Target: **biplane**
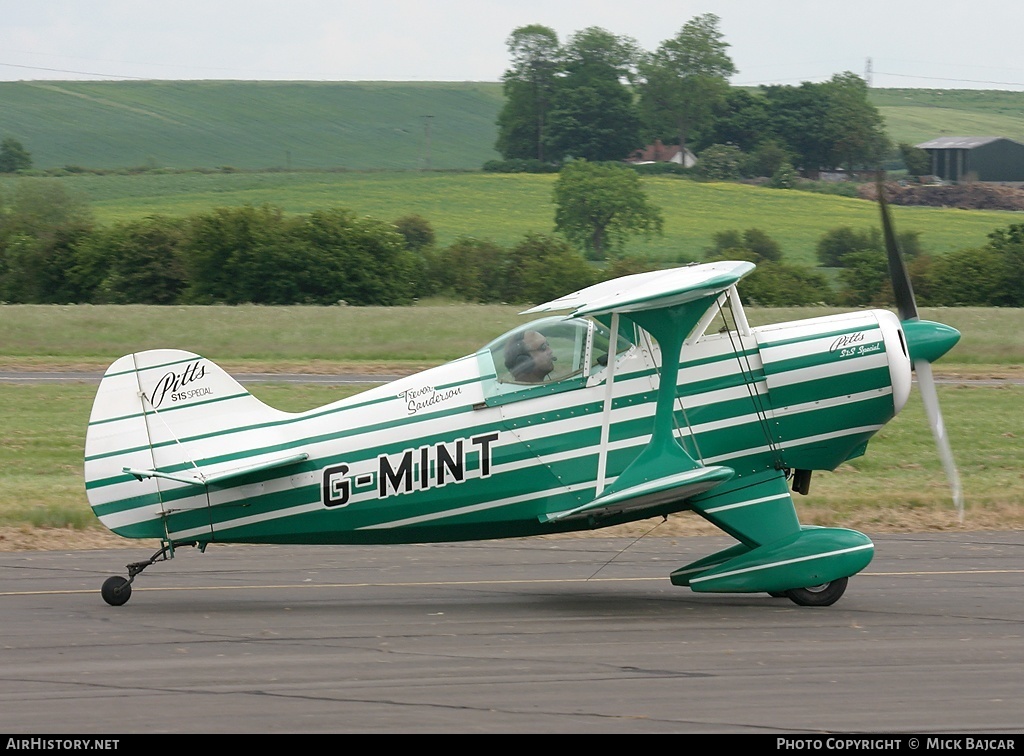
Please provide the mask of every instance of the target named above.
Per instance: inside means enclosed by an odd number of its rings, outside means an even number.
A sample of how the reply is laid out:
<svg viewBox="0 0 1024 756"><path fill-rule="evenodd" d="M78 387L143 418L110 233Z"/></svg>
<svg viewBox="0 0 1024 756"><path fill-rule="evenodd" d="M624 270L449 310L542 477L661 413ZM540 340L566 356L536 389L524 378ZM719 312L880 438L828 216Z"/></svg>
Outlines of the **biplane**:
<svg viewBox="0 0 1024 756"><path fill-rule="evenodd" d="M671 571L670 583L700 592L767 593L806 606L831 606L873 558L871 538L851 529L801 525L793 496L808 493L812 471L828 471L864 453L871 438L902 409L910 396L915 371L953 489L960 488L934 394L930 365L958 342L956 329L920 319L882 196L880 200L898 312L870 309L751 328L736 286L755 266L745 261L714 262L622 277L585 288L525 311L537 317L464 357L309 411L290 413L268 407L208 358L176 349L142 351L119 358L104 374L92 409L85 447L85 478L89 503L105 527L127 538L160 539L159 551L103 583L101 595L109 605L124 605L137 575L182 547L216 544L387 544L497 539L596 529L688 511L703 517L736 540L735 544Z"/></svg>

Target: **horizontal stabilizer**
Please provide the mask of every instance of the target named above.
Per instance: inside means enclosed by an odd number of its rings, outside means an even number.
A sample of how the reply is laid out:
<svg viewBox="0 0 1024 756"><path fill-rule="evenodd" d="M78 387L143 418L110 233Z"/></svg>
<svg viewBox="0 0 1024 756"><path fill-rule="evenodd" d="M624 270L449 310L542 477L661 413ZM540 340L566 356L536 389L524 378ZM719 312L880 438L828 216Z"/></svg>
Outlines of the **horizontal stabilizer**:
<svg viewBox="0 0 1024 756"><path fill-rule="evenodd" d="M195 467L189 472L175 473L166 473L155 470L140 469L125 467L122 471L140 480L147 478L160 478L197 486L203 486L212 485L235 479L254 472L282 467L304 461L310 457L307 453L301 453L284 457L269 460L259 463L220 471L213 473L204 473L203 468Z"/></svg>
<svg viewBox="0 0 1024 756"><path fill-rule="evenodd" d="M664 476L603 495L584 505L570 510L545 515L541 517L541 522L551 522L598 515L607 515L656 507L676 501L681 501L706 491L731 478L735 474L731 468L723 466L698 467L698 468Z"/></svg>

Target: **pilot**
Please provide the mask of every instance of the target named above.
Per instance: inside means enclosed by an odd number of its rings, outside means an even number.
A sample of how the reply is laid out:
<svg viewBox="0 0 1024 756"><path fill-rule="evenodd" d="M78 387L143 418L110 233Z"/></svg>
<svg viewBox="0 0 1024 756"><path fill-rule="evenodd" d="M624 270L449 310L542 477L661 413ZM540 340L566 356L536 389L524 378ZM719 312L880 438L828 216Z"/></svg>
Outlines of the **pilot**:
<svg viewBox="0 0 1024 756"><path fill-rule="evenodd" d="M542 383L554 369L555 356L545 336L534 329L516 333L505 346L505 365L516 382L531 383Z"/></svg>

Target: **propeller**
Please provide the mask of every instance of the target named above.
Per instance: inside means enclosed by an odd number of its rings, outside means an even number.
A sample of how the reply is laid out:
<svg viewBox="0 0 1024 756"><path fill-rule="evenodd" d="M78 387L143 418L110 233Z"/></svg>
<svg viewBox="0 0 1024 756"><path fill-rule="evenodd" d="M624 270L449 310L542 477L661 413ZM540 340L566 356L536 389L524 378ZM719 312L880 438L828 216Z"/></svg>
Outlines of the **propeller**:
<svg viewBox="0 0 1024 756"><path fill-rule="evenodd" d="M961 480L948 438L939 405L931 363L940 357L959 340L960 333L947 325L920 320L911 282L899 247L884 190L883 174L879 170L877 180L877 192L882 221L884 239L891 281L899 316L907 339L909 351L928 421L939 452L940 458L949 482L953 500L961 523L964 519L964 504Z"/></svg>

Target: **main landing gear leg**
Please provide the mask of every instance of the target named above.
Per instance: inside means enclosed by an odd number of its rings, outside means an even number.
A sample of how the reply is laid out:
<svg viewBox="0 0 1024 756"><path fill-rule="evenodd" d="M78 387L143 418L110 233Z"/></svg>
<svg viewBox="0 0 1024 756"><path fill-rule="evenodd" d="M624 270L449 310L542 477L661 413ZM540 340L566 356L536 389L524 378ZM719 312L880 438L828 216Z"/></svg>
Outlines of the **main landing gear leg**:
<svg viewBox="0 0 1024 756"><path fill-rule="evenodd" d="M197 542L187 542L179 543L165 542L163 546L147 560L133 563L127 565L128 577L112 576L105 580L101 588L101 595L105 602L112 606L121 606L129 600L132 591L131 584L137 575L141 574L145 568L157 562L166 561L174 557L174 547L188 545L205 548Z"/></svg>

